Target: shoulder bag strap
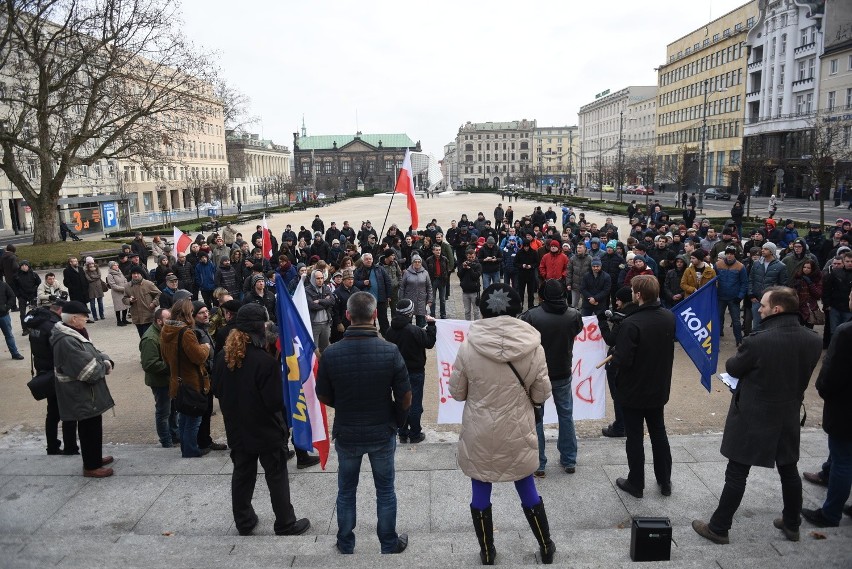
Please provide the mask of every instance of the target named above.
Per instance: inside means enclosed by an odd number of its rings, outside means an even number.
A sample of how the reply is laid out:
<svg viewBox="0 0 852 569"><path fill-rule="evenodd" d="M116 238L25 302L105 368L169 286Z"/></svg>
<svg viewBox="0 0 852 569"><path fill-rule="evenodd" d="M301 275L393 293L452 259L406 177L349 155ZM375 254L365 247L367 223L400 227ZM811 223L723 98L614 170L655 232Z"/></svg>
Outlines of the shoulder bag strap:
<svg viewBox="0 0 852 569"><path fill-rule="evenodd" d="M187 330L186 326L180 330L178 335L177 344L177 370L178 384L182 383L181 367L182 339L183 335Z"/></svg>
<svg viewBox="0 0 852 569"><path fill-rule="evenodd" d="M521 376L517 370L511 362L507 362L507 363L513 372L516 376L521 386L528 398L532 406L535 407L536 405L532 400L530 395Z"/></svg>

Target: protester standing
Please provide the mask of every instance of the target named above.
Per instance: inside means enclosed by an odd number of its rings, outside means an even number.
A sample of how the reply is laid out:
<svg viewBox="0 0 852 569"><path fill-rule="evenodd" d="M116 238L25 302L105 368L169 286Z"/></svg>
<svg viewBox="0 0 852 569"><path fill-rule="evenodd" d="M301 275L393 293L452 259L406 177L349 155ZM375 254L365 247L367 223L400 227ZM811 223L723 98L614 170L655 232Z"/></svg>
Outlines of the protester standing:
<svg viewBox="0 0 852 569"><path fill-rule="evenodd" d="M96 348L89 339L85 325L89 312L85 305L76 301L70 301L62 308L61 323L56 323L52 331L50 340L53 351L57 398L60 417L63 421L77 421L80 445L83 463L83 473L85 477L102 478L111 476L114 471L106 465L113 463L113 457L102 455L103 433L102 414L115 405L106 382L106 376L111 373L114 363L108 356Z"/></svg>
<svg viewBox="0 0 852 569"><path fill-rule="evenodd" d="M163 358L161 351L160 339L161 331L166 321L171 319L171 314L168 309L158 308L154 313L152 324L141 337L139 344L141 363L142 368L145 373L144 378L145 384L151 388L155 404L155 428L162 448L170 448L180 442L177 424L177 413L169 394L170 374L169 366Z"/></svg>
<svg viewBox="0 0 852 569"><path fill-rule="evenodd" d="M560 466L567 473L572 475L575 471L577 458L577 440L573 417L572 373L573 363L573 347L575 338L583 329L583 321L579 311L569 306L566 289L560 280L548 279L542 287L542 301L540 305L520 315L520 319L534 327L541 335L541 341L544 351L558 419L558 433L557 446L560 456ZM545 477L546 460L544 428L543 421L535 423L538 438L539 460L538 468L534 474L539 478Z"/></svg>
<svg viewBox="0 0 852 569"><path fill-rule="evenodd" d="M496 553L493 537L493 523L491 497L492 484L498 482L514 482L525 515L538 542L543 563L552 563L556 547L550 536L549 525L543 502L536 489L533 474L539 464L534 405L542 405L552 392L540 332L530 325L515 318L521 310L521 298L513 288L501 283L494 283L483 291L480 308L483 318L472 323L465 339L460 346L450 379L449 392L456 401L465 401L457 460L461 469L471 480L472 487L471 512L474 528L480 547L480 559L485 566L494 564Z"/></svg>
<svg viewBox="0 0 852 569"><path fill-rule="evenodd" d="M411 404L412 394L405 363L397 347L380 339L373 323L377 315L377 297L367 292L358 292L351 295L347 303L347 317L351 322L342 339L328 347L320 361L316 385L317 399L336 410L332 434L339 462L337 500L336 504L338 528L336 547L341 554L352 554L355 546L356 493L363 456L369 456L376 488L377 514L377 531L382 553L400 553L406 549L409 537L396 531L397 500L394 485L394 456L396 445L396 430Z"/></svg>
<svg viewBox="0 0 852 569"><path fill-rule="evenodd" d="M617 332L609 372L613 374L618 398L623 410L626 439L626 449L629 472L627 478L617 478L616 483L619 488L637 498L642 498L645 485L644 425L647 425L652 448L655 477L663 495L668 496L672 492L671 479L672 460L664 419L664 407L669 400L674 356L675 323L673 313L659 305L659 280L653 275L638 275L631 280L632 300L639 306L625 316Z"/></svg>
<svg viewBox="0 0 852 569"><path fill-rule="evenodd" d="M235 320L236 328L229 334L223 351L216 357L213 373L213 389L220 403L233 465L231 489L233 515L239 535L250 535L258 523L258 517L251 503L257 478L257 463L263 467L275 518L274 529L276 535L302 535L311 527L307 518L297 519L290 498L287 463L287 441L289 434L283 411L284 405L280 366L276 358L265 351L266 338L265 327L267 318L264 308L254 303L240 307Z"/></svg>
<svg viewBox="0 0 852 569"><path fill-rule="evenodd" d="M798 300L795 290L778 286L764 289L760 302L762 322L761 330L747 337L734 356L726 362L726 372L740 380L734 391L725 426L720 453L728 459L725 475L725 484L718 506L709 521L693 520L692 527L699 535L718 544L727 544L734 516L742 500L751 466L777 468L781 480L783 507L782 517L775 520L774 524L790 541L798 541L802 500L802 486L797 467L800 445L800 424L799 413L810 378L822 352L822 342L817 334L800 324Z"/></svg>

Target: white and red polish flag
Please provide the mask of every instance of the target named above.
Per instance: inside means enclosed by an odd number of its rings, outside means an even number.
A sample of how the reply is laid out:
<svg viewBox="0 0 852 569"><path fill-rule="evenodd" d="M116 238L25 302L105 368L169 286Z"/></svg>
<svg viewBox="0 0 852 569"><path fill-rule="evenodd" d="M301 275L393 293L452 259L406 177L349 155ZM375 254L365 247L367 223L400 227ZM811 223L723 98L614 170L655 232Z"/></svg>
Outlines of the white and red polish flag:
<svg viewBox="0 0 852 569"><path fill-rule="evenodd" d="M185 253L192 243L192 239L177 227L173 225L174 253L176 258L178 253Z"/></svg>
<svg viewBox="0 0 852 569"><path fill-rule="evenodd" d="M264 214L262 225L262 250L263 258L267 259L271 259L272 255L272 247L271 234L268 228L266 220Z"/></svg>
<svg viewBox="0 0 852 569"><path fill-rule="evenodd" d="M406 195L407 199L407 206L410 212L412 229L417 230L419 223L419 219L417 207L413 180L414 180L411 164L411 155L408 149L406 152L402 167L399 172L394 192Z"/></svg>

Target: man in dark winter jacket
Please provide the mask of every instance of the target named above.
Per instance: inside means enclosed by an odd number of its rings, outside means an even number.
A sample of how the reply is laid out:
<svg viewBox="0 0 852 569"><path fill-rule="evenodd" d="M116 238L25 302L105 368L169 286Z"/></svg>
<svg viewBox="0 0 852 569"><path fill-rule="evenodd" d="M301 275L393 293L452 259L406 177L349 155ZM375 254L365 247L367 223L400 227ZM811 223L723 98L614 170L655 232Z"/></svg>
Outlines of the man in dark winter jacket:
<svg viewBox="0 0 852 569"><path fill-rule="evenodd" d="M526 290L527 304L527 308L530 309L535 305L535 295L537 291L536 281L538 268L540 262L536 253L531 246L531 237L524 236L520 248L517 253L515 259L515 267L518 271L518 291L523 305L524 296Z"/></svg>
<svg viewBox="0 0 852 569"><path fill-rule="evenodd" d="M584 276L581 285L581 293L583 298L582 305L582 316L588 316L599 314L607 309L608 302L611 283L609 275L602 271L602 264L600 259L596 258L591 261L592 271Z"/></svg>
<svg viewBox="0 0 852 569"><path fill-rule="evenodd" d="M377 530L382 553L400 553L407 548L408 535L396 533L396 498L394 486L394 456L397 426L403 423L397 418L404 416L411 404L412 395L405 362L397 347L379 338L373 323L376 317L376 300L374 295L362 291L352 295L347 302L347 315L352 323L341 340L328 347L320 361L315 390L319 400L335 409L333 436L339 462L337 506L337 550L344 554L352 554L355 546L356 493L361 463L364 455L368 455L373 469L377 500Z"/></svg>
<svg viewBox="0 0 852 569"><path fill-rule="evenodd" d="M583 329L583 321L579 312L568 304L565 286L558 279L547 279L542 288L542 301L540 305L521 314L519 318L528 323L540 332L557 412L559 429L557 446L560 456L560 465L568 474L575 473L577 454L577 442L573 416L572 375L573 361L573 347L575 338ZM543 423L537 423L536 428L538 436L539 466L535 473L535 477L544 477L547 463Z"/></svg>
<svg viewBox="0 0 852 569"><path fill-rule="evenodd" d="M420 420L423 412L422 400L425 381L426 350L434 347L436 340L436 332L435 317L426 315L426 328L422 329L410 322L414 311L414 304L410 299L404 298L397 303L397 315L393 318L385 338L398 347L407 367L412 393L412 402L405 423L400 427L398 432L400 442L416 444L425 440L426 436L422 431Z"/></svg>
<svg viewBox="0 0 852 569"><path fill-rule="evenodd" d="M748 475L752 466L776 467L780 475L784 507L782 517L775 520L773 525L792 541L799 541L800 512L802 505L802 487L797 468L800 444L800 407L812 373L822 352L822 342L818 335L801 324L799 317L799 304L796 290L780 286L764 289L760 302L762 324L760 332L754 332L746 338L735 355L726 362L726 372L740 380L734 391L724 430L721 453L729 460L725 474L725 485L717 508L708 522L696 520L691 525L700 536L719 544L729 544L728 532L744 494Z"/></svg>
<svg viewBox="0 0 852 569"><path fill-rule="evenodd" d="M33 363L36 373L53 372L54 368L54 354L49 340L54 326L61 321L62 306L66 303L61 300L55 300L48 306L40 307L27 314L24 324L30 331L29 338ZM47 398L47 413L45 421L45 431L48 455L74 455L79 454L79 448L77 444L77 421L62 421L62 444L58 439L58 425L60 418L57 396L54 390Z"/></svg>
<svg viewBox="0 0 852 569"><path fill-rule="evenodd" d="M219 261L219 268L215 275L214 280L215 287L222 287L227 289L229 294L236 299L240 297L242 283L238 281L237 275L235 269L231 266L231 262L229 258L225 257Z"/></svg>
<svg viewBox="0 0 852 569"><path fill-rule="evenodd" d="M829 487L822 507L815 510L802 508L803 517L818 527L835 527L839 525L843 511L852 516L852 508L844 506L852 487L852 417L848 410L852 408L852 376L849 372L852 367L852 323L846 323L841 325L833 332L831 342L823 362L816 386L819 394L824 400L822 427L828 436L829 458L820 473L804 473L804 478L809 481ZM852 293L847 300L852 311Z"/></svg>
<svg viewBox="0 0 852 569"><path fill-rule="evenodd" d="M27 309L27 305L31 303L34 304L37 298L38 288L41 283L41 279L37 273L32 269L28 260L21 260L18 271L14 279L13 288L18 299L18 306L21 325L24 330L24 336L29 333L27 329L23 324Z"/></svg>
<svg viewBox="0 0 852 569"><path fill-rule="evenodd" d="M738 249L730 245L725 251L724 259L717 261L715 269L717 277L717 291L720 333L724 333L725 312L730 313L736 345L740 345L742 341L742 329L740 317L740 306L748 291L748 273L745 267L737 258Z"/></svg>
<svg viewBox="0 0 852 569"><path fill-rule="evenodd" d="M824 279L823 297L824 307L828 309L831 330L835 330L843 323L852 321L852 310L845 301L852 290L852 252L845 252L842 258L843 267L839 268L833 268Z"/></svg>
<svg viewBox="0 0 852 569"><path fill-rule="evenodd" d="M631 290L638 307L624 318L616 336L610 369L614 376L617 394L624 413L627 458L629 470L628 478L617 478L616 483L619 488L637 498L642 498L645 485L644 469L643 423L647 425L652 447L655 477L664 497L672 494L671 480L672 458L665 427L664 408L669 399L674 355L675 321L673 313L659 305L659 282L654 275L638 275L631 280Z"/></svg>
<svg viewBox="0 0 852 569"><path fill-rule="evenodd" d="M478 306L479 302L482 269L480 264L476 258L476 253L474 249L468 249L464 261L460 262L458 266L458 275L462 292L465 319L471 321L481 318Z"/></svg>

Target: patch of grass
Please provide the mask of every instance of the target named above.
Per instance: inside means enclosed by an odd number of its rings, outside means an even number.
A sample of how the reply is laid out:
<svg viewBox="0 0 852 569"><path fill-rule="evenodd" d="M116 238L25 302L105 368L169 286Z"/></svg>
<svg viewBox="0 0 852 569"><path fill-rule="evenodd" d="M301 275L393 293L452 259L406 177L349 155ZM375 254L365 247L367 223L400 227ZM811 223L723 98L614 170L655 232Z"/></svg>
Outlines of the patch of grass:
<svg viewBox="0 0 852 569"><path fill-rule="evenodd" d="M73 256L80 257L83 252L113 249L118 250L121 244L127 242L126 240L104 240L98 241L84 240L82 241L71 241L42 245L21 245L17 247L17 253L19 260L28 260L34 269L42 269L59 267L67 263L68 259Z"/></svg>

